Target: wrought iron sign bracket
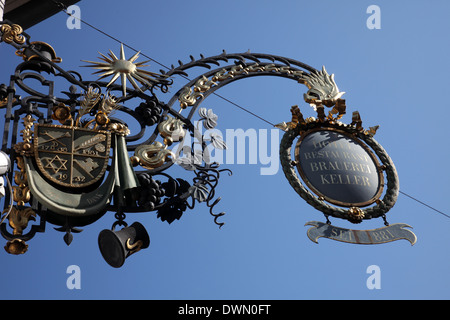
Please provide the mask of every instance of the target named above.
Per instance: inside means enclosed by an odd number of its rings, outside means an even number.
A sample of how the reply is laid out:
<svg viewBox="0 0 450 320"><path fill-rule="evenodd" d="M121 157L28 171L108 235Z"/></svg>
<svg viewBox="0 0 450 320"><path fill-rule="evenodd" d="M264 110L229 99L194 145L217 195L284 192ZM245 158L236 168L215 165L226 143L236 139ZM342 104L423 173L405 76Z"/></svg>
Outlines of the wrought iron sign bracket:
<svg viewBox="0 0 450 320"><path fill-rule="evenodd" d="M60 67L62 60L48 43L31 40L21 27L4 20L0 25L0 41L12 45L23 60L16 68L9 84L0 85L0 108L5 109L5 120L1 150L9 154L13 169L5 174L13 184L12 195L5 194L3 222L0 226L0 232L7 241L6 252L20 255L28 250L27 242L39 232L44 232L46 223L56 225L55 229L65 233L63 240L70 245L74 233L79 233L82 227L92 224L108 212L115 212L116 221L110 231L101 233L99 244L102 254L110 265L119 268L127 257L150 244L149 236L139 223L126 224L126 214L154 211L161 220L170 223L181 218L187 209L193 209L197 202L206 204L217 225L221 226L224 212L214 213L220 199L215 193L222 173L232 173L209 161L210 148L225 149L227 144L219 138L205 140L197 125L211 129L216 128L218 117L211 109L200 108L200 104L218 89L237 80L258 76L275 76L289 79L309 87L303 99L317 111L317 118L304 119L299 107L293 106L291 122L276 125L285 132L280 147L280 159L286 177L296 192L311 205L326 215L357 222L367 219L382 217L395 205L398 193L398 177L393 163L381 145L373 139L377 126L365 131L358 113L354 113L352 123L347 125L339 121L346 111L345 101L334 80L323 67L321 71L293 59L269 54L251 53L222 53L216 56L195 58L157 73L146 70L146 61L138 62L139 52L127 59L122 45L118 56L111 50L106 54L100 53L99 61L84 61L100 75L98 80L85 80L77 71L67 71ZM324 155L327 150L308 150L318 143L326 147L339 140L345 145L357 146L355 156L368 163L353 162L354 168L374 175L352 178L341 173L331 172L338 164L306 162L305 155ZM363 192L362 199L348 200L331 185L350 184L351 180L368 184L379 183L368 197ZM175 74L187 79L189 70L208 69L185 83L171 96L163 99L174 82ZM192 182L169 175L168 170L175 162L193 175ZM67 91L55 92L55 80L66 82ZM29 85L29 79L38 80L39 90ZM383 178L386 174L387 189L382 199ZM292 155L291 147L297 137L296 155ZM319 181L313 179L316 171L323 171ZM193 141L190 145L183 145L188 137ZM27 225L39 218L39 224ZM139 125L128 126L129 120ZM353 166L344 162L339 166ZM331 108L327 115L324 108ZM120 225L122 230L113 230Z"/></svg>

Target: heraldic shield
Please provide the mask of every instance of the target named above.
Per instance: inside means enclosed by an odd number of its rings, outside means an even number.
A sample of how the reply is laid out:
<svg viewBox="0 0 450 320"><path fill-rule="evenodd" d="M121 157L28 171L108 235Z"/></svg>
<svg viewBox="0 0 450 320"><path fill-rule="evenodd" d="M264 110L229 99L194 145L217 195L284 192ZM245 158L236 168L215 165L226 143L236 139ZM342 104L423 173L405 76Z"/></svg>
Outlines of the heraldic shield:
<svg viewBox="0 0 450 320"><path fill-rule="evenodd" d="M111 141L111 136L110 132L60 125L46 125L41 124L35 125L34 142L35 157L36 163L41 173L50 181L60 186L75 188L83 188L91 185L98 181L104 176L110 155Z"/></svg>

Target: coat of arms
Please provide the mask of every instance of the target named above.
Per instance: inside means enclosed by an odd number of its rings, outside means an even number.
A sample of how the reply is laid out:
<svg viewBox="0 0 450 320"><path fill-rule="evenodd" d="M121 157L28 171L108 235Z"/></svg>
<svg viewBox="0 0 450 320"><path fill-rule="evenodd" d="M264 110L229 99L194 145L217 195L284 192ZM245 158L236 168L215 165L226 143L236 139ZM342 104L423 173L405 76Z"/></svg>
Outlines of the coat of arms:
<svg viewBox="0 0 450 320"><path fill-rule="evenodd" d="M108 93L102 95L96 88L90 87L82 95L80 101L80 108L73 110L63 103L54 106L52 112L52 120L58 120L60 124L35 123L35 119L28 115L24 118L25 129L21 131L24 141L16 144L15 149L19 154L23 156L21 169L27 178L26 188L32 196L57 216L81 218L101 215L111 201L114 192L117 191L117 201L124 201L124 192L140 186L137 178L132 169L126 148L125 137L130 132L125 124L111 120L110 117L118 106L116 98ZM85 115L94 115L94 119L83 119ZM20 192L25 194L25 189Z"/></svg>
<svg viewBox="0 0 450 320"><path fill-rule="evenodd" d="M60 186L81 188L86 187L100 180L103 176L107 167L110 153L111 140L109 131L100 131L69 126L45 125L36 125L34 136L34 148L37 165L43 175L52 182Z"/></svg>

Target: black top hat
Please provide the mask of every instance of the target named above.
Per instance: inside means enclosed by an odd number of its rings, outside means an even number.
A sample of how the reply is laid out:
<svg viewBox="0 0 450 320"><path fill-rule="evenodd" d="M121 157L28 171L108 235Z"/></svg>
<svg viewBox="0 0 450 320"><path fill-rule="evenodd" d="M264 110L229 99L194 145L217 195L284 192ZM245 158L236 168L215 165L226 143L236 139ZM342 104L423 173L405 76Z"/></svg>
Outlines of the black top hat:
<svg viewBox="0 0 450 320"><path fill-rule="evenodd" d="M134 222L133 224L118 231L110 230L105 230L101 231L98 238L98 242L101 253L106 262L113 267L118 268L124 264L126 258L136 252L149 246L150 242L149 236L143 225L138 222Z"/></svg>

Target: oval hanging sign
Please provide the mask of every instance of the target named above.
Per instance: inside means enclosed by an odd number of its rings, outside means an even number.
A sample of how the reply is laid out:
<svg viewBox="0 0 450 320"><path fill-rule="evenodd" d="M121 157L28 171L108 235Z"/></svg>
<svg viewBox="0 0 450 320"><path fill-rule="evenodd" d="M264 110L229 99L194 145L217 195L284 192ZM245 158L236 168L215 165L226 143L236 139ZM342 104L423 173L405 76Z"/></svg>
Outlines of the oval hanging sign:
<svg viewBox="0 0 450 320"><path fill-rule="evenodd" d="M373 126L366 130L362 127L362 121L358 111L353 111L351 124L344 124L340 120L346 113L346 101L341 98L344 93L339 90L334 80L334 75L329 75L323 67L322 71L316 71L304 75L302 81L309 89L304 98L317 113L317 118L313 117L305 118L297 105L291 107L292 120L274 125L285 132L280 143L280 160L285 176L292 187L307 203L323 213L327 222L310 221L305 225L313 225L308 231L308 236L314 243L321 237L344 242L359 244L378 244L403 239L409 240L413 245L417 240L413 232L404 229L408 224L389 224L386 219L386 213L395 205L399 192L399 183L396 169L390 157L379 143L373 137L380 126ZM364 220L381 217L384 221L385 227L368 230L354 230L332 226L329 217L341 218L353 223L360 223ZM325 107L330 108L327 115ZM386 179L386 191L384 189Z"/></svg>
<svg viewBox="0 0 450 320"><path fill-rule="evenodd" d="M377 159L367 146L360 140L343 131L333 128L317 128L304 133L297 143L295 153L297 168L302 178L311 190L328 202L345 207L362 207L367 206L375 202L381 194L383 189L383 176Z"/></svg>

